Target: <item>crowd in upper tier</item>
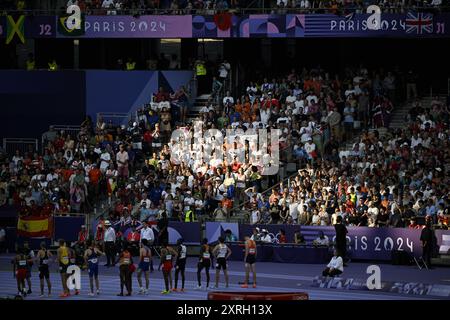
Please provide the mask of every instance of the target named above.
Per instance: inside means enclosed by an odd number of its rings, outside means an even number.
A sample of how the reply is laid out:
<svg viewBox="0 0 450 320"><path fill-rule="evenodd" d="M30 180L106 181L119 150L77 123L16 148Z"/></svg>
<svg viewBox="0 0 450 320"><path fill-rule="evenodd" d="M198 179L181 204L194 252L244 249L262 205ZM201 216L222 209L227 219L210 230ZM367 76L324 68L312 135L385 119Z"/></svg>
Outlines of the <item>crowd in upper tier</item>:
<svg viewBox="0 0 450 320"><path fill-rule="evenodd" d="M448 0L273 0L267 1L261 0L257 1L243 0L67 0L56 1L44 0L33 1L19 0L4 0L0 5L0 10L38 10L45 12L65 11L66 7L74 4L79 6L84 13L98 15L119 15L123 14L130 15L159 14L214 14L223 12L248 13L277 13L281 14L297 12L308 13L331 13L338 14L365 13L369 5L378 5L384 13L403 13L410 10L430 10L434 12L445 11L449 6Z"/></svg>
<svg viewBox="0 0 450 320"><path fill-rule="evenodd" d="M250 223L277 223L319 225L331 225L340 214L348 225L371 226L417 227L428 214L442 228L448 225L449 195L449 107L440 101L433 101L430 106L422 106L415 98L415 76L409 72L403 80L395 73L359 67L347 70L341 75L332 75L319 68L295 70L279 78L268 77L249 81L239 96L217 92L200 112L199 119L188 119L186 113L189 99L183 87L172 93L161 87L131 121L117 124L100 119L95 122L88 117L76 135L50 130L44 134L44 152L13 153L0 164L0 206L9 203L17 206L21 215L47 215L55 213L103 211L105 218L117 223L128 223L134 220L154 221L165 211L170 219L188 222L202 220L224 221L235 214L234 208L241 207L248 213ZM389 127L391 114L399 103L399 90L407 86L411 107L404 128L381 134L375 129ZM186 149L180 153L175 144L181 142L170 135L176 129L186 133L186 139L196 138L201 148ZM288 182L280 180L280 171L267 175L269 169L283 170L285 163L296 163L299 174ZM226 138L223 142L224 157L211 146L214 138L199 134L209 129L217 129ZM266 129L269 133L265 144L258 148L250 137ZM281 130L278 142L270 137L270 130ZM269 186L275 186L269 195L264 192ZM234 130L234 135L225 134L227 129ZM212 87L221 90L221 86L215 82ZM345 144L352 141L352 146L349 151Z"/></svg>

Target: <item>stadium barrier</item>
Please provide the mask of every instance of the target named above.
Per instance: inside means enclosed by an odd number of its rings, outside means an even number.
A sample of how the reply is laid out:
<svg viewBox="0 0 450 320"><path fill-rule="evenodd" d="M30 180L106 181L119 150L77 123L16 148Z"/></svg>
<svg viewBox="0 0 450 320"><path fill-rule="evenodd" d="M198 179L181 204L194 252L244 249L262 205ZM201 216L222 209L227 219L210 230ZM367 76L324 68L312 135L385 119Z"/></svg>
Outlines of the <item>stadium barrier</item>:
<svg viewBox="0 0 450 320"><path fill-rule="evenodd" d="M97 120L98 122L100 118L105 124L111 123L110 122L114 125L119 126L123 124L127 125L128 121L133 120L133 113L124 113L104 112L100 112L98 113L97 114Z"/></svg>
<svg viewBox="0 0 450 320"><path fill-rule="evenodd" d="M302 247L311 247L312 242L318 237L321 231L329 238L331 249L335 239L335 229L331 226L307 226L278 224L274 225L255 225L224 222L205 222L204 234L201 222L184 223L186 222L169 221L169 243L174 245L179 237L184 238L186 244L193 245L199 245L202 238L206 236L211 244L216 243L219 236L224 236L226 230L230 230L237 240L241 240L247 235L251 235L254 227L267 229L273 240L274 247L284 247L278 241L280 228L285 231L287 242L286 248L296 249L297 245L293 245L294 233L300 231L308 245ZM348 249L348 255L351 259L366 260L391 261L393 252L404 252L411 256L419 257L423 254L420 239L421 229L392 228L347 227L348 231L347 239ZM54 231L51 238L26 238L17 236L17 227L7 227L7 247L13 252L17 241L19 245L28 240L32 248L38 248L41 241L45 241L52 244L60 238L64 238L67 242L73 242L77 240L78 233L81 229L81 225L86 225L91 236L94 236L97 222L93 221L89 225L89 215L83 214L70 214L66 215L55 215L53 225ZM436 230L437 248L443 243L444 236L450 236L450 230ZM277 262L287 262L292 261L291 252L280 252L276 257ZM129 225L121 225L120 223L115 226L117 231L121 231L125 237L131 229ZM156 237L158 232L154 232Z"/></svg>
<svg viewBox="0 0 450 320"><path fill-rule="evenodd" d="M351 259L368 260L391 261L393 251L403 251L413 256L418 257L422 255L422 246L420 240L421 230L417 229L399 228L380 228L358 227L347 227L348 231L347 237L348 251L348 255ZM230 223L206 223L206 237L212 242L216 240L218 236L223 235L225 230L230 229L237 238L242 240L246 236L251 236L253 228L267 229L273 238L273 243L277 243L280 229L285 230L287 241L292 244L294 237L294 233L300 231L309 245L319 236L321 230L330 240L331 246L335 239L335 229L331 226L312 226L290 225L277 224L275 225L257 225ZM436 230L437 243L438 247L442 241L442 235L450 235L450 230Z"/></svg>
<svg viewBox="0 0 450 320"><path fill-rule="evenodd" d="M37 152L39 148L38 143L38 139L30 138L4 138L3 141L3 148L6 153L11 156L14 155L16 150L19 150L22 155L30 151Z"/></svg>
<svg viewBox="0 0 450 320"><path fill-rule="evenodd" d="M53 127L53 129L55 132L59 132L63 131L64 133L69 134L72 138L77 137L81 129L81 126L79 125L51 125L48 127ZM44 133L41 138L42 153L44 151L45 145L45 133Z"/></svg>

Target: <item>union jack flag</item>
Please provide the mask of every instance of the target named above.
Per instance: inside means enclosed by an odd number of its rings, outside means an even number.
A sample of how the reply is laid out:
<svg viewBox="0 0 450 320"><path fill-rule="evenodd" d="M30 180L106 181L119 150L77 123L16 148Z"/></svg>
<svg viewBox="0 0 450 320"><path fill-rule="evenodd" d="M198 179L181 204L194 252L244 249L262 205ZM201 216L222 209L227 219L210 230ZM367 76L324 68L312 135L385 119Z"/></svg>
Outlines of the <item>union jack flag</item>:
<svg viewBox="0 0 450 320"><path fill-rule="evenodd" d="M418 34L429 33L433 33L433 15L428 13L420 13L408 12L407 16L405 20L406 33L414 33Z"/></svg>

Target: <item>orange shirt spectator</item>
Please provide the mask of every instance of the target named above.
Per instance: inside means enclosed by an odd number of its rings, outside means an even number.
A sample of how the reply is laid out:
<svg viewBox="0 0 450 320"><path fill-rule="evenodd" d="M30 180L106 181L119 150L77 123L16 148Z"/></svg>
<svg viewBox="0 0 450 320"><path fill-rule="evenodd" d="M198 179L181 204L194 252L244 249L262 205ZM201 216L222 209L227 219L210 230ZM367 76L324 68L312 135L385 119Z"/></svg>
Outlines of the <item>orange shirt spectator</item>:
<svg viewBox="0 0 450 320"><path fill-rule="evenodd" d="M279 196L279 195L275 190L274 193L272 193L269 197L269 204L278 204Z"/></svg>
<svg viewBox="0 0 450 320"><path fill-rule="evenodd" d="M235 106L235 111L241 114L242 115L243 106L239 101Z"/></svg>
<svg viewBox="0 0 450 320"><path fill-rule="evenodd" d="M229 199L228 197L224 197L224 199L222 201L222 207L224 208L231 209L233 206L233 200Z"/></svg>
<svg viewBox="0 0 450 320"><path fill-rule="evenodd" d="M101 171L95 166L90 170L88 176L89 174L89 179L92 185L98 185L99 181L101 177Z"/></svg>

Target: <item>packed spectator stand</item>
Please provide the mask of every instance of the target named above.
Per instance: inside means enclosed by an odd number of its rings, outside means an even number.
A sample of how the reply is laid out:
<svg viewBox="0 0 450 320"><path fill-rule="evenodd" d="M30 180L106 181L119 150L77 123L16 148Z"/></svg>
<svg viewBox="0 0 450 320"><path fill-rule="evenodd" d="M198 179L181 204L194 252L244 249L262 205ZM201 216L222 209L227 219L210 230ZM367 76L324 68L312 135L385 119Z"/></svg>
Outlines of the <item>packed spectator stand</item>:
<svg viewBox="0 0 450 320"><path fill-rule="evenodd" d="M2 2L0 10L13 10L46 14L58 12L65 12L66 7L75 4L79 6L81 10L87 14L98 15L134 15L157 14L213 14L226 12L247 14L266 13L276 13L280 14L293 13L309 13L340 14L365 13L367 8L371 5L378 5L383 13L404 13L410 10L421 10L437 12L448 11L450 6L447 0L436 0L412 1L396 0L392 1L382 0L325 0L274 0L270 1L258 0L220 0L214 1L192 0L168 0L164 1L146 0L75 0L54 1L44 0L38 1L11 0Z"/></svg>
<svg viewBox="0 0 450 320"><path fill-rule="evenodd" d="M127 123L116 123L86 118L76 136L51 129L43 135L45 142L42 155L35 151L22 154L18 152L3 160L0 175L0 206L9 203L17 207L20 215L48 216L54 213L62 214L71 212L94 213L96 217L101 215L116 225L138 225L143 221L154 223L166 212L170 221L228 221L243 211L251 224L269 223L274 224L332 225L340 215L349 226L420 228L428 215L438 228L447 228L449 215L449 106L434 100L429 108L423 108L413 96L408 103L413 104L402 129L388 130L390 115L398 104L395 74L368 70L362 67L347 70L346 74L333 76L320 69L293 70L286 76L271 80L267 77L248 83L240 96L233 96L228 92L222 94L217 105L212 98L197 119L187 119L185 110L189 100L183 88L171 93L162 88L154 94L151 102L138 111L134 118ZM227 129L281 129L280 145L281 161L295 164L299 172L282 182L277 175L263 176L261 162L212 159L210 164L175 163L170 146L175 142L170 135L175 128L194 133L195 120L202 120L203 131L214 127L223 132Z"/></svg>

